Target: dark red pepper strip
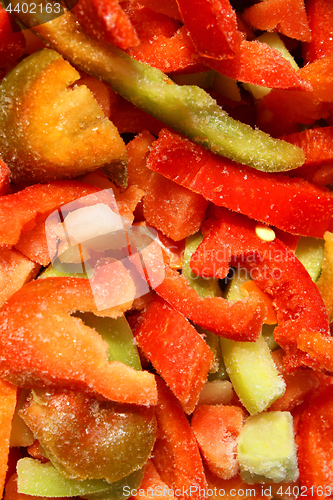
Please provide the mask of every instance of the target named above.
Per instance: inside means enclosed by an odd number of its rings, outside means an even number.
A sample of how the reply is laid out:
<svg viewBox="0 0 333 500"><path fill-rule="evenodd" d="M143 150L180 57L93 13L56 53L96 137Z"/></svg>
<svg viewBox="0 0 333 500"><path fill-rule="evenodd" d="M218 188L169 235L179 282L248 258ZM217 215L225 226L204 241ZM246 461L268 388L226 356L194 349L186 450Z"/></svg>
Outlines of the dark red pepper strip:
<svg viewBox="0 0 333 500"><path fill-rule="evenodd" d="M230 264L246 268L260 288L272 297L278 320L278 325L275 329L274 336L277 342L286 352L284 362L287 370L291 371L300 366L320 367L319 363L305 350L300 350L297 343L302 332L311 332L322 337L330 337L328 315L322 298L317 287L313 282L304 267L286 245L276 238L271 242L263 240L256 235L255 228L259 224L242 215L233 213L225 209L215 207L211 216L204 224L202 230L205 235L204 239L192 257L191 266L196 273L205 276L222 278L226 276Z"/></svg>
<svg viewBox="0 0 333 500"><path fill-rule="evenodd" d="M229 302L221 297L205 298L200 297L196 291L190 287L185 277L179 274L176 270L172 270L169 266L165 266L165 277L163 281L155 290L158 294L178 311L194 323L219 335L231 339L241 341L253 341L257 340L260 334L263 321L266 315L266 308L257 294L252 293L244 299L233 304Z"/></svg>
<svg viewBox="0 0 333 500"><path fill-rule="evenodd" d="M181 136L163 129L160 134L158 139L152 146L147 165L152 170L158 172L193 191L201 194L216 205L225 207L288 232L306 236L323 237L325 231L333 231L333 194L325 188L316 186L302 179L293 178L280 174L269 174L251 169L225 158L213 154L202 147Z"/></svg>

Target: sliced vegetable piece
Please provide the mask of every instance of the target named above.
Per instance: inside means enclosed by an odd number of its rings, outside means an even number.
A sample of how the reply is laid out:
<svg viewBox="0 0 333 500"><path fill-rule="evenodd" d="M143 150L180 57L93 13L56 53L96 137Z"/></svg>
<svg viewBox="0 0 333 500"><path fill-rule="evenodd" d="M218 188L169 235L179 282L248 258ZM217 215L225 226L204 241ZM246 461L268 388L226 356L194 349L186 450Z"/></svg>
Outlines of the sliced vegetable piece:
<svg viewBox="0 0 333 500"><path fill-rule="evenodd" d="M138 34L141 42L135 47L129 48L126 52L137 60L150 65L167 73L197 71L201 71L207 68L200 62L192 41L185 26L182 26L178 21L144 6L139 3L134 3L130 1L122 4Z"/></svg>
<svg viewBox="0 0 333 500"><path fill-rule="evenodd" d="M324 56L333 56L333 50L332 28L333 22L333 6L331 0L307 0L307 15L309 24L311 31L311 39L304 47L305 58L306 62L312 62Z"/></svg>
<svg viewBox="0 0 333 500"><path fill-rule="evenodd" d="M0 248L0 308L4 304L7 299L24 285L36 277L40 268L40 266L24 256L19 252L13 249Z"/></svg>
<svg viewBox="0 0 333 500"><path fill-rule="evenodd" d="M242 37L237 27L237 22L236 13L228 0L219 0L215 2L211 2L204 0L196 0L192 1L186 0L176 0L183 20L189 32L196 48L199 54L211 58L221 60L233 57L240 45Z"/></svg>
<svg viewBox="0 0 333 500"><path fill-rule="evenodd" d="M197 232L202 224L208 204L207 200L200 195L181 186L157 173L151 172L151 175L147 192L144 198L143 207L144 216L148 224L159 229L162 233L176 241L180 241L188 236Z"/></svg>
<svg viewBox="0 0 333 500"><path fill-rule="evenodd" d="M129 498L129 495L124 497L124 488L136 488L140 485L143 475L143 470L135 472L129 476L111 485L104 480L91 480L89 479L81 481L66 478L54 468L50 461L43 464L36 460L28 458L24 458L19 461L17 466L18 478L18 492L28 495L32 495L42 497L71 497L78 496L93 500L94 498L102 500L117 500Z"/></svg>
<svg viewBox="0 0 333 500"><path fill-rule="evenodd" d="M133 495L133 499L138 500L157 500L162 497L166 497L170 499L174 499L175 498L172 490L163 482L154 465L152 460L148 460L146 465L143 479L141 484L135 495Z"/></svg>
<svg viewBox="0 0 333 500"><path fill-rule="evenodd" d="M333 158L333 128L332 126L309 129L284 136L283 139L300 147L303 149L306 158L303 166L293 171L292 175L301 177L321 185L327 185L333 183L333 170L332 166Z"/></svg>
<svg viewBox="0 0 333 500"><path fill-rule="evenodd" d="M2 80L0 87L0 126L5 133L0 136L1 153L12 173L12 179L20 183L45 182L59 178L71 178L105 165L119 165L124 169L126 164L126 147L116 128L104 115L90 91L85 86L81 85L70 90L67 88L80 78L79 73L55 51L44 49L27 57Z"/></svg>
<svg viewBox="0 0 333 500"><path fill-rule="evenodd" d="M324 188L316 186L301 179L290 178L286 176L272 174L268 176L263 173L254 171L213 154L205 149L178 135L164 129L152 147L149 155L147 164L149 168L200 194L218 206L223 206L265 223L273 225L285 231L306 236L323 237L324 232L332 227L333 201L332 193Z"/></svg>
<svg viewBox="0 0 333 500"><path fill-rule="evenodd" d="M9 183L10 171L5 163L0 158L0 194L1 196L6 195L9 191Z"/></svg>
<svg viewBox="0 0 333 500"><path fill-rule="evenodd" d="M285 364L289 371L299 366L316 366L316 362L298 349L298 340L300 335L307 332L330 338L328 315L323 301L318 289L304 267L287 246L276 238L272 241L263 241L256 233L257 223L242 215L233 213L225 209L214 207L214 214L205 224L202 230L206 236L192 258L198 273L206 276L224 278L230 262L234 263L248 270L251 276L261 289L269 294L273 299L273 304L277 314L278 324L274 331L275 340L286 351ZM224 252L218 252L222 247Z"/></svg>
<svg viewBox="0 0 333 500"><path fill-rule="evenodd" d="M143 408L136 406L120 405L115 403L100 401L79 391L39 389L32 391L32 395L20 413L23 419L38 440L43 450L56 469L67 478L80 480L93 479L104 479L110 483L118 481L144 466L150 455L155 441L156 423L153 408Z"/></svg>
<svg viewBox="0 0 333 500"><path fill-rule="evenodd" d="M1 4L0 7L0 67L5 67L8 65L12 64L23 55L26 43L23 33L20 31L18 26L13 17L9 18L9 15L5 9ZM12 26L16 26L17 30L16 32L13 32Z"/></svg>
<svg viewBox="0 0 333 500"><path fill-rule="evenodd" d="M314 282L316 282L318 279L322 270L322 267L324 255L324 241L320 239L312 238L307 238L303 237L299 240L295 254L298 259L303 265L308 272Z"/></svg>
<svg viewBox="0 0 333 500"><path fill-rule="evenodd" d="M11 384L5 381L0 379L0 441L1 445L0 454L0 494L2 497L8 466L8 459L10 442L11 426L16 404L17 392L17 388Z"/></svg>
<svg viewBox="0 0 333 500"><path fill-rule="evenodd" d="M324 258L322 264L321 275L317 283L317 286L323 298L326 307L328 312L330 323L333 319L333 234L328 232L324 234L325 245L324 243Z"/></svg>
<svg viewBox="0 0 333 500"><path fill-rule="evenodd" d="M200 455L194 434L180 404L167 387L162 380L157 377L156 381L158 389L158 404L155 411L158 425L158 433L156 443L153 452L153 462L163 481L176 492L180 493L179 497L185 499L187 491L191 498L196 500L200 499L207 500L207 485Z"/></svg>
<svg viewBox="0 0 333 500"><path fill-rule="evenodd" d="M326 56L302 67L297 73L302 80L307 82L311 85L311 89L306 89L297 91L291 90L274 89L259 102L257 125L274 136L281 136L298 131L298 124L313 124L315 121L329 116L329 107L326 103L332 103L333 76L331 71L333 59L333 56Z"/></svg>
<svg viewBox="0 0 333 500"><path fill-rule="evenodd" d="M1 311L1 323L0 342L1 350L0 371L3 377L21 386L32 387L58 386L83 388L92 393L99 394L114 401L148 405L156 403L156 389L153 375L135 370L117 361L107 362L107 345L94 330L86 326L77 318L72 317L68 314L75 311L90 312L103 316L118 317L132 302L107 310L97 312L89 281L82 278L63 278L57 277L34 281L24 286L9 299ZM112 291L120 283L131 293L131 286L121 266L117 266L109 277L108 285ZM24 317L19 313L24 310Z"/></svg>
<svg viewBox="0 0 333 500"><path fill-rule="evenodd" d="M103 0L81 0L73 2L73 0L68 0L67 3L70 9L74 2L73 10L81 23L92 36L111 44L113 44L124 50L139 44L139 40L134 27L126 14L119 4L118 0L113 0L109 1Z"/></svg>
<svg viewBox="0 0 333 500"><path fill-rule="evenodd" d="M277 33L269 33L265 32L256 39L259 41L265 43L271 47L278 50L286 60L290 62L291 66L297 71L299 68L293 57L287 49L285 45L282 40ZM243 87L251 93L255 99L261 99L264 95L268 94L271 90L270 88L257 85L254 85L250 83L243 83Z"/></svg>
<svg viewBox="0 0 333 500"><path fill-rule="evenodd" d="M190 286L202 297L213 297L222 296L222 292L217 279L209 279L203 278L198 275L191 269L190 265L191 257L194 252L202 241L203 237L200 232L186 238L185 250L183 255L182 268L182 274L187 280Z"/></svg>
<svg viewBox="0 0 333 500"><path fill-rule="evenodd" d="M333 407L333 390L332 386L318 392L316 397L311 400L309 405L305 410L301 419L298 435L298 451L300 475L301 482L307 490L312 492L311 496L316 500L323 497L328 498L333 485L332 467L333 463L333 457L331 444L333 427L332 425Z"/></svg>
<svg viewBox="0 0 333 500"><path fill-rule="evenodd" d="M68 12L65 15L35 28L34 32L40 36L68 59L89 73L108 82L116 92L165 123L219 153L256 168L269 171L280 170L289 170L301 165L304 161L303 153L297 148L271 138L259 130L255 130L230 118L205 91L196 87L178 86L158 70L136 61L113 46L104 44L90 37L78 23L72 13ZM19 12L20 20L29 27L30 15ZM91 53L95 54L94 58L89 57Z"/></svg>
<svg viewBox="0 0 333 500"><path fill-rule="evenodd" d="M319 380L318 373L309 368L299 368L290 374L286 373L283 367L283 359L284 353L282 349L277 349L272 354L274 362L279 372L283 377L286 384L286 389L283 395L274 402L269 408L270 411L291 411L296 407L305 401L308 400L312 393L316 390L319 385Z"/></svg>
<svg viewBox="0 0 333 500"><path fill-rule="evenodd" d="M207 379L208 373L214 359L211 351L201 336L182 315L171 307L162 299L158 297L151 301L142 316L135 338L138 345L142 350L144 354L164 380L181 403L185 412L191 415L196 405L202 388Z"/></svg>
<svg viewBox="0 0 333 500"><path fill-rule="evenodd" d="M233 304L229 304L226 300L221 297L203 298L198 295L196 291L191 288L186 279L177 272L166 266L165 269L165 277L163 282L154 290L171 305L185 316L196 324L217 334L227 338L246 341L255 341L259 336L262 323L266 313L266 310L257 294L251 294L246 298Z"/></svg>
<svg viewBox="0 0 333 500"><path fill-rule="evenodd" d="M301 80L300 76L296 73L290 62L285 59L279 51L272 47L257 40L251 41L243 40L238 51L233 59L218 61L206 58L204 59L208 66L228 77L244 82L272 88L294 88L298 90L310 87L307 83Z"/></svg>
<svg viewBox="0 0 333 500"><path fill-rule="evenodd" d="M296 448L293 427L293 420L290 412L266 412L248 418L245 423L241 431L238 446L238 456L240 467L240 473L242 480L248 483L267 482L281 482L294 481L298 476Z"/></svg>
<svg viewBox="0 0 333 500"><path fill-rule="evenodd" d="M121 316L118 318L105 318L99 317L91 313L86 313L80 314L78 313L74 315L79 318L89 327L95 329L109 346L109 361L119 361L137 370L141 370L141 364L140 359L136 345L134 343L134 337L131 329L125 316Z"/></svg>
<svg viewBox="0 0 333 500"><path fill-rule="evenodd" d="M289 37L305 42L311 41L311 32L307 18L307 13L305 9L304 0L293 0L286 2L283 0L267 0L253 5L245 10L243 14L243 18L250 26L263 31L271 31L275 30Z"/></svg>
<svg viewBox="0 0 333 500"><path fill-rule="evenodd" d="M99 188L86 184L74 181L55 181L51 183L43 185L36 184L23 190L0 198L0 241L2 245L14 245L18 242L22 232L35 227L39 218L45 219L48 214L63 205L77 199L99 191Z"/></svg>
<svg viewBox="0 0 333 500"><path fill-rule="evenodd" d="M242 342L237 342L222 338L220 339L223 357L227 372L233 385L233 387L241 402L250 414L254 414L265 410L277 399L282 396L285 390L285 382L278 372L273 361L269 347L262 336L254 343Z"/></svg>
<svg viewBox="0 0 333 500"><path fill-rule="evenodd" d="M191 425L198 443L201 452L210 470L219 477L225 479L229 479L237 474L239 469L237 454L237 446L238 440L244 421L244 411L239 407L234 406L212 405L200 405L195 410L191 421Z"/></svg>

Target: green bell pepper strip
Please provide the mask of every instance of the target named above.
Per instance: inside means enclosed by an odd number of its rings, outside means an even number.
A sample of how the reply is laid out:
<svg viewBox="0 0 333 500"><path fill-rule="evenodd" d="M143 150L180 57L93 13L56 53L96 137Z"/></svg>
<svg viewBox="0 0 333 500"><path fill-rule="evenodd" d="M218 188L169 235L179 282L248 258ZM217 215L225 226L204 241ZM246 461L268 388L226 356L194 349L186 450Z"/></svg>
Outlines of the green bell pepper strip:
<svg viewBox="0 0 333 500"><path fill-rule="evenodd" d="M42 14L40 19L41 25L36 27L36 14L23 14L21 7L16 16L25 27L32 27L34 33L76 66L108 83L115 91L138 107L151 114L166 124L216 153L257 169L268 172L290 170L296 168L304 163L305 157L301 149L284 141L274 139L264 132L232 119L207 92L196 86L179 86L161 71L155 68L136 60L116 47L93 38L83 28L71 12L46 23ZM12 5L15 14L15 5L20 3L20 0L13 0Z"/></svg>
<svg viewBox="0 0 333 500"><path fill-rule="evenodd" d="M56 498L59 497L71 497L78 496L90 500L126 500L127 496L124 493L126 485L130 490L138 488L142 481L144 469L141 469L114 483L109 483L103 479L93 480L79 480L69 479L64 476L55 469L51 462L41 463L37 460L29 458L24 458L19 460L17 464L18 482L18 493L35 496Z"/></svg>

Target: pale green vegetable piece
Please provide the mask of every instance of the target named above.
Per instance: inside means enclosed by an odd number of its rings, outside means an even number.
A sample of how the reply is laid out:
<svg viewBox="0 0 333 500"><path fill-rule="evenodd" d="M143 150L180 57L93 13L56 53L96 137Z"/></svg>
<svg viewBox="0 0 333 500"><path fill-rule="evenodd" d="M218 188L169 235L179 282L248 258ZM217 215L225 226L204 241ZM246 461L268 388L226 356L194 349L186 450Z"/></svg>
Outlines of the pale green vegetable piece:
<svg viewBox="0 0 333 500"><path fill-rule="evenodd" d="M307 237L301 237L298 243L297 248L295 253L297 257L303 265L310 275L313 281L317 281L320 275L323 261L324 257L324 240L315 238Z"/></svg>
<svg viewBox="0 0 333 500"><path fill-rule="evenodd" d="M270 406L273 402L284 394L285 390L285 383L282 376L278 372L276 368L268 345L262 334L256 342L240 342L221 338L220 340L223 358L227 372L235 390L240 400L251 415L263 411ZM249 275L245 269L238 269L235 274L225 293L227 300L233 301L240 300L243 296L240 289L241 285L250 279Z"/></svg>
<svg viewBox="0 0 333 500"><path fill-rule="evenodd" d="M270 350L264 338L261 335L256 342L239 342L221 338L221 344L224 361L228 375L240 400L247 410L251 415L265 410L277 399L283 395L285 391L285 383L281 375L279 375L272 358Z"/></svg>
<svg viewBox="0 0 333 500"><path fill-rule="evenodd" d="M199 276L192 271L190 264L191 257L203 239L203 235L199 232L195 234L186 238L185 248L183 257L182 266L182 274L187 280L190 286L202 297L211 297L222 296L221 290L219 286L218 279L212 278L204 278Z"/></svg>
<svg viewBox="0 0 333 500"><path fill-rule="evenodd" d="M142 369L137 347L134 343L134 337L131 329L125 316L122 316L116 319L96 316L91 313L82 313L74 315L81 319L88 326L95 329L102 337L109 347L109 361L120 361L137 370L141 370Z"/></svg>
<svg viewBox="0 0 333 500"><path fill-rule="evenodd" d="M277 411L263 413L248 418L241 432L238 445L238 457L240 468L240 474L243 481L247 483L270 482L286 482L295 481L298 477L297 459L293 425L293 418L289 412L282 412Z"/></svg>
<svg viewBox="0 0 333 500"><path fill-rule="evenodd" d="M124 478L114 483L109 483L104 480L84 480L80 481L66 478L54 468L51 462L43 463L30 458L23 458L18 461L17 466L17 471L18 477L17 481L19 493L35 496L48 497L68 497L79 496L83 498L105 500L125 500L129 497L124 494L124 487L129 486L131 490L137 488L141 483L143 475L143 469L139 470Z"/></svg>

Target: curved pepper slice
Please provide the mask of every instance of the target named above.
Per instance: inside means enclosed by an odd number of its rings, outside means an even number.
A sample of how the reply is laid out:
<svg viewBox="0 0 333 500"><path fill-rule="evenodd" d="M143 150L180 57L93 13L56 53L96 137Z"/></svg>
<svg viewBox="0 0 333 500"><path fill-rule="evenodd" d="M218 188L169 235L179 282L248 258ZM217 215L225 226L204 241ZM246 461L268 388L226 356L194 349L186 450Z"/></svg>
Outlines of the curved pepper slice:
<svg viewBox="0 0 333 500"><path fill-rule="evenodd" d="M290 170L304 163L304 154L300 149L289 144L275 139L257 129L253 130L250 126L232 119L216 102L208 93L196 86L179 86L157 69L137 61L110 44L103 43L89 36L70 11L66 14L35 28L34 32L74 64L87 72L109 83L116 92L176 130L181 132L220 154L237 160L259 170L271 171ZM31 15L20 12L20 21L27 27L31 26ZM16 0L12 3L14 10ZM94 58L90 57L94 52Z"/></svg>
<svg viewBox="0 0 333 500"><path fill-rule="evenodd" d="M330 337L328 315L322 298L318 289L305 269L292 252L280 241L276 238L272 241L264 241L255 233L257 223L240 214L233 213L225 209L215 208L214 212L204 225L202 229L205 235L204 239L192 257L191 266L200 275L217 277L222 279L226 276L230 263L244 267L261 289L273 298L273 304L277 312L278 325L274 331L274 337L277 342L286 352L284 360L286 368L290 371L299 366L319 367L317 361L298 348L298 339L303 332L311 332L322 337Z"/></svg>
<svg viewBox="0 0 333 500"><path fill-rule="evenodd" d="M209 297L203 298L188 284L187 279L176 271L165 265L165 277L162 283L154 289L156 292L177 310L196 324L217 334L226 338L241 341L254 341L259 338L262 324L266 314L266 308L259 297L256 293L252 293L243 300L236 302L232 304L221 297Z"/></svg>
<svg viewBox="0 0 333 500"><path fill-rule="evenodd" d="M0 158L0 194L1 196L7 194L9 190L9 181L10 171L6 164Z"/></svg>
<svg viewBox="0 0 333 500"><path fill-rule="evenodd" d="M185 138L164 129L160 134L159 139L153 144L148 158L147 165L150 169L155 171L193 191L201 194L216 205L223 206L235 211L240 212L252 218L275 226L285 231L306 236L323 237L325 230L333 230L333 195L329 190L314 185L302 179L292 178L282 175L268 175L239 165L227 159L215 155Z"/></svg>
<svg viewBox="0 0 333 500"><path fill-rule="evenodd" d="M92 312L100 316L117 317L130 306L135 293L130 293L124 299L130 302L99 312L97 311L89 281L82 278L62 278L58 277L34 281L24 286L7 301L0 312L0 376L17 385L27 387L43 387L48 386L77 387L114 401L148 405L156 403L156 389L153 375L135 370L120 362L108 362L108 347L96 331L84 325L82 321L69 315L73 311ZM128 274L119 262L113 276L109 273L108 284L112 291L121 283L124 290L131 289Z"/></svg>
<svg viewBox="0 0 333 500"><path fill-rule="evenodd" d="M39 184L29 187L21 191L0 198L0 245L15 245L19 240L22 230L29 230L36 226L38 219L45 219L47 215L57 208L76 199L92 194L100 190L94 186L73 181L55 181L46 185Z"/></svg>
<svg viewBox="0 0 333 500"><path fill-rule="evenodd" d="M331 497L333 488L333 453L332 449L333 429L333 387L329 386L318 394L310 403L308 407L304 412L301 418L298 437L298 454L300 478L302 486L307 491L309 496L314 500Z"/></svg>

